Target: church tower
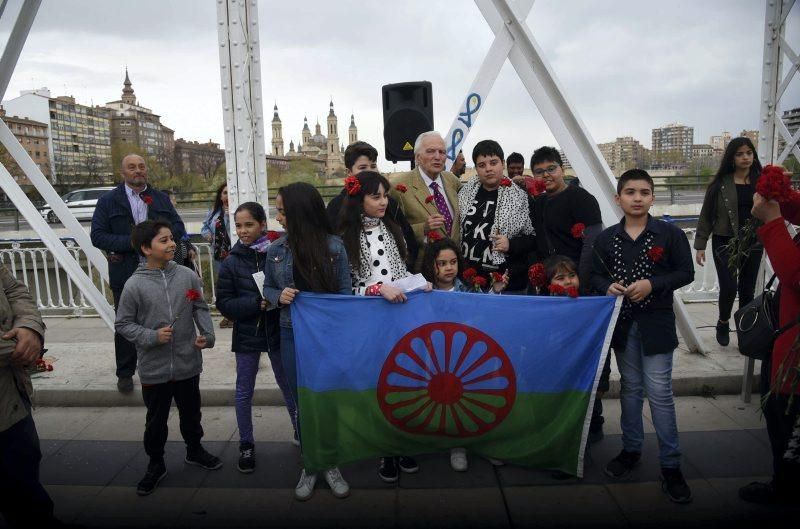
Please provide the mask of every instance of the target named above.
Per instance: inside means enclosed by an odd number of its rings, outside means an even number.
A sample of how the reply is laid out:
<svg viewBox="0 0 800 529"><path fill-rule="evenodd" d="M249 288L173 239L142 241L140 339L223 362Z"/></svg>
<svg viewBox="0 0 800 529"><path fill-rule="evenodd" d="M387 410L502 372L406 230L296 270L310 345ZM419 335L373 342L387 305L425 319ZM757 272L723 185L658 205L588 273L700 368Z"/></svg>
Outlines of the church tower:
<svg viewBox="0 0 800 529"><path fill-rule="evenodd" d="M274 109L274 113L272 121L272 156L284 156L284 146L282 136L282 126L281 121L278 115L278 108L276 103Z"/></svg>
<svg viewBox="0 0 800 529"><path fill-rule="evenodd" d="M334 111L334 105L331 99L329 113L327 119L328 132L327 137L328 157L332 156L337 157L340 152L339 147L338 130L338 120Z"/></svg>
<svg viewBox="0 0 800 529"><path fill-rule="evenodd" d="M351 122L348 130L349 132L349 137L348 146L358 141L357 134L357 128L354 122L354 116L355 115L351 114Z"/></svg>
<svg viewBox="0 0 800 529"><path fill-rule="evenodd" d="M311 138L311 133L307 121L307 117L304 117L304 125L302 131L302 145L307 146L309 145Z"/></svg>
<svg viewBox="0 0 800 529"><path fill-rule="evenodd" d="M125 74L124 87L122 93L121 101L128 104L132 105L136 105L136 99L128 73L127 68L125 70L126 76Z"/></svg>

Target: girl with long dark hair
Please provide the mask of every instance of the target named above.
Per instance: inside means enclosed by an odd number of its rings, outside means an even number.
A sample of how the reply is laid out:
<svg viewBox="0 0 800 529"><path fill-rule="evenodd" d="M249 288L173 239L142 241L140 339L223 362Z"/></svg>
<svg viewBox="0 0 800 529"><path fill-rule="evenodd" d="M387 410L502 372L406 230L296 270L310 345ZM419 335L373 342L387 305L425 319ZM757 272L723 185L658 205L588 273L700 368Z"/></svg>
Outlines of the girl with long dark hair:
<svg viewBox="0 0 800 529"><path fill-rule="evenodd" d="M317 190L309 184L298 182L279 188L275 202L277 212L276 219L286 231L285 235L272 243L267 250L264 291L264 297L272 305L280 308L280 343L282 363L295 402L299 404L295 347L292 326L290 306L299 291L351 295L351 282L347 254L340 238L333 235L322 198ZM342 498L349 495L349 487L337 467L322 472L335 497ZM295 497L299 500L307 500L312 496L317 476L303 470L295 490ZM303 432L299 428L301 448ZM302 417L302 407L298 411L298 417Z"/></svg>
<svg viewBox="0 0 800 529"><path fill-rule="evenodd" d="M379 296L393 303L401 303L407 300L404 292L390 283L410 275L406 265L406 248L402 231L392 218L385 215L388 204L388 194L390 187L388 180L377 172L365 171L346 179L345 186L348 195L341 211L339 224L350 264L353 294ZM387 456L380 459L378 475L386 483L396 482L399 478L399 471L410 473L418 472L419 467L413 458L405 456L395 457Z"/></svg>
<svg viewBox="0 0 800 529"><path fill-rule="evenodd" d="M762 169L754 145L748 137L737 137L728 144L717 172L707 189L699 218L694 242L697 263L702 266L706 259L706 249L709 236L712 241L712 253L718 276L720 288L719 305L719 319L716 325L716 338L719 344L725 346L729 344L729 320L738 289L739 306L744 306L753 299L757 276L764 248L750 234L753 230L751 212L756 183ZM742 257L731 260L731 250L735 246L741 249L736 253Z"/></svg>

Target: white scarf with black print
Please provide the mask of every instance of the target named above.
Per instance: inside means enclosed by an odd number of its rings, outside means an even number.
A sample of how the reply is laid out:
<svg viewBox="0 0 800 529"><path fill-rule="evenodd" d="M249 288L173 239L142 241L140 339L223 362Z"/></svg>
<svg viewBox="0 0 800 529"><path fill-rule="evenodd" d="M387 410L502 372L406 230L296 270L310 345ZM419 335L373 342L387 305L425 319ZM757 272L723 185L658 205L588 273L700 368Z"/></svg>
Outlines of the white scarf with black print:
<svg viewBox="0 0 800 529"><path fill-rule="evenodd" d="M490 235L501 234L510 239L523 235L529 235L535 232L530 218L527 195L518 185L498 186L498 194L494 222L490 230ZM461 222L463 223L474 200L481 186L479 176L474 176L458 191L458 199ZM503 252L491 251L491 259L494 265L505 263L506 257Z"/></svg>
<svg viewBox="0 0 800 529"><path fill-rule="evenodd" d="M389 263L392 280L400 279L409 275L405 262L400 255L395 239L382 220L368 217L363 217L362 222L363 227L361 231L359 240L360 244L359 266L357 271L351 268L352 282L356 287L359 283L368 281L372 274L371 252L368 244L368 240L365 229L378 229L383 237L384 250Z"/></svg>

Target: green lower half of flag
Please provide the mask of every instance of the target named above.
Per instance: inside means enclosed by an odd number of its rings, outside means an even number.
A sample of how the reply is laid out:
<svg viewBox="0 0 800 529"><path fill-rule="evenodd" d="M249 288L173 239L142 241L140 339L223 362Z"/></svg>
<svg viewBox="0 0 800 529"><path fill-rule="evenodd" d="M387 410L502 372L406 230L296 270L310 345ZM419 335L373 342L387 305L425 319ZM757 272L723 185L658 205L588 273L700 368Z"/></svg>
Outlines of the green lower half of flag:
<svg viewBox="0 0 800 529"><path fill-rule="evenodd" d="M580 463L581 442L590 396L589 392L569 391L558 393L518 393L506 417L484 433L476 424L482 421L491 422L493 415L481 407L471 406L468 411L457 406L429 406L420 412L420 403L396 408L390 413L405 424L401 428L386 419L375 390L356 391L342 390L315 392L300 387L300 431L305 469L317 471L363 459L391 455L413 455L445 451L455 447L465 447L469 453L491 457L510 463L577 474ZM422 429L422 433L407 431L415 428ZM469 433L460 436L459 431Z"/></svg>

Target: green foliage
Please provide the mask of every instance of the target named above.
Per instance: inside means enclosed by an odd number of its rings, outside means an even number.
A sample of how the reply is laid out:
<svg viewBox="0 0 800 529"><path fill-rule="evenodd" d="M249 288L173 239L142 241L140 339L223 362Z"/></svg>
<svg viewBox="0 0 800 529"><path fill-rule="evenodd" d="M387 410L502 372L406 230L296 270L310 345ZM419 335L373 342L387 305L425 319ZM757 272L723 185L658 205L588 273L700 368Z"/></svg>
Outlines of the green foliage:
<svg viewBox="0 0 800 529"><path fill-rule="evenodd" d="M268 177L269 187L275 189L296 182L304 182L316 186L320 186L325 184L325 179L317 170L316 165L309 159L302 158L295 160L290 160L288 168L269 166L267 171Z"/></svg>

